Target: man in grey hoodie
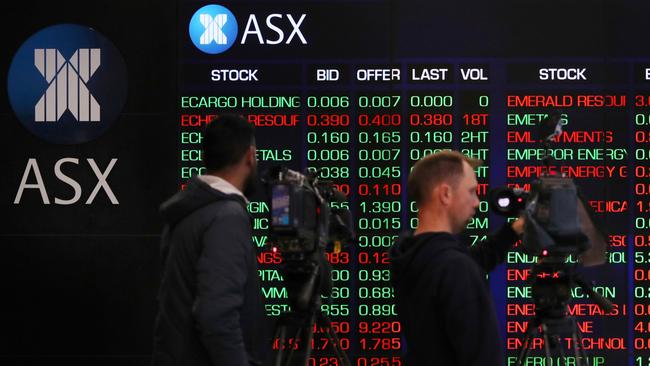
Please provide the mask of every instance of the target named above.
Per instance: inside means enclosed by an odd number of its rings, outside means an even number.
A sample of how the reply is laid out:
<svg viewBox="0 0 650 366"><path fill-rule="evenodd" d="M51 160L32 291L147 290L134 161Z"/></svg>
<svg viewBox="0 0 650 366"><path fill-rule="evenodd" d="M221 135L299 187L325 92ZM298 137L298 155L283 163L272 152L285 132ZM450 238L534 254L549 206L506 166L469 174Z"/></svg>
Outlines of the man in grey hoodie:
<svg viewBox="0 0 650 366"><path fill-rule="evenodd" d="M266 339L264 311L255 251L252 239L251 219L246 210L247 197L255 186L257 166L254 129L243 117L235 115L222 115L207 125L203 138L203 158L207 174L191 178L186 187L161 205L161 211L166 223L162 236L162 276L158 298L159 310L156 320L154 339L153 366L169 365L196 366L202 365L235 366L260 365L264 356L264 347L270 347L270 340Z"/></svg>
<svg viewBox="0 0 650 366"><path fill-rule="evenodd" d="M406 342L406 365L411 366L434 365L457 366L498 366L503 364L503 357L498 326L491 295L485 281L486 273L504 260L508 249L516 242L523 229L523 219L515 220L512 225L506 224L486 240L469 248L461 242L457 235L464 230L479 204L476 175L473 170L481 163L454 151L443 151L425 157L416 163L408 178L408 193L417 203L419 223L414 233L402 236L391 249L391 282L394 287L399 319L402 323Z"/></svg>

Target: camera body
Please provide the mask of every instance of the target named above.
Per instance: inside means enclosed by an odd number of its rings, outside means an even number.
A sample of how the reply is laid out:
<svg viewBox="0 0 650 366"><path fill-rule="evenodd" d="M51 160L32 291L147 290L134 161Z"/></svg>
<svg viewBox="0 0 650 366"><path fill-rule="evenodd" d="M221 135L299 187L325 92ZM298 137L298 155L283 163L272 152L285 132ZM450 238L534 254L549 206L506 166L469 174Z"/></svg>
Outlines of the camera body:
<svg viewBox="0 0 650 366"><path fill-rule="evenodd" d="M335 188L331 182L318 180L317 171L306 175L283 167L271 173L272 178L267 181L271 199L270 216L270 238L275 247L283 256L284 260L299 259L307 257L321 248L325 249L333 243L339 251L341 245L349 243L354 238L352 218L347 206L339 203L346 201L346 196Z"/></svg>
<svg viewBox="0 0 650 366"><path fill-rule="evenodd" d="M315 311L320 309L321 295L329 296L331 289L330 273L331 269L325 257L325 251L332 245L334 253L340 251L342 246L350 243L354 238L352 217L346 205L341 204L346 200L346 196L335 188L331 182L318 180L317 171L305 175L282 166L268 173L269 177L265 181L271 197L270 214L270 242L281 255L283 263L282 269L291 308L296 311Z"/></svg>
<svg viewBox="0 0 650 366"><path fill-rule="evenodd" d="M313 252L316 248L324 230L324 223L321 214L327 215L328 205L318 202L317 194L301 183L287 180L281 180L271 185L271 218L270 223L272 240L279 251L283 253L306 253Z"/></svg>
<svg viewBox="0 0 650 366"><path fill-rule="evenodd" d="M496 213L506 216L525 216L526 221L522 243L523 250L530 255L539 256L564 257L581 254L589 249L590 245L588 238L582 231L581 216L584 209L584 204L572 179L565 176L547 174L538 177L531 185L530 193L519 189L499 188L490 191L490 204Z"/></svg>
<svg viewBox="0 0 650 366"><path fill-rule="evenodd" d="M522 247L527 254L537 256L544 260L565 260L568 256L575 255L585 265L596 265L604 263L607 244L607 238L602 225L586 202L572 179L564 175L551 173L552 154L550 152L550 144L556 142L555 138L562 134L562 114L558 110L550 112L539 124L539 141L544 144L545 152L541 159L544 163L545 170L532 184L529 192L519 189L513 189L505 187L491 189L488 199L493 211L500 215L512 217L525 216L524 234L522 240Z"/></svg>
<svg viewBox="0 0 650 366"><path fill-rule="evenodd" d="M583 204L578 194L577 188L572 179L562 176L542 176L531 185L531 191L527 201L525 210L526 222L523 239L524 249L530 254L537 255L561 257L580 254L589 249L590 243L581 226L579 206Z"/></svg>

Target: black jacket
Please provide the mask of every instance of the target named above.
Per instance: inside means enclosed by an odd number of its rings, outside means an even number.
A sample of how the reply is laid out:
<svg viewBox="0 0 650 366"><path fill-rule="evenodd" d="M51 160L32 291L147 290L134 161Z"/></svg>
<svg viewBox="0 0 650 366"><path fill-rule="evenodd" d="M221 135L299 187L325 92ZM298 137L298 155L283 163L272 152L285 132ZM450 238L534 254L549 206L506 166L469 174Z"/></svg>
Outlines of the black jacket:
<svg viewBox="0 0 650 366"><path fill-rule="evenodd" d="M177 193L160 207L166 222L162 237L162 255L163 263L162 278L158 297L159 311L156 320L154 335L153 366L167 365L190 366L208 365L223 366L244 366L261 363L264 348L270 347L270 339L266 345L265 319L254 245L251 240L252 231L250 217L246 211L245 202L240 196L223 194L195 177L188 184L186 190Z"/></svg>
<svg viewBox="0 0 650 366"><path fill-rule="evenodd" d="M391 281L395 291L398 314L406 341L406 365L411 366L435 365L456 366L495 366L503 364L503 351L492 298L486 283L486 273L504 260L508 249L516 242L517 237L508 224L503 226L494 236L470 248L460 242L456 236L441 232L402 236L391 249Z"/></svg>

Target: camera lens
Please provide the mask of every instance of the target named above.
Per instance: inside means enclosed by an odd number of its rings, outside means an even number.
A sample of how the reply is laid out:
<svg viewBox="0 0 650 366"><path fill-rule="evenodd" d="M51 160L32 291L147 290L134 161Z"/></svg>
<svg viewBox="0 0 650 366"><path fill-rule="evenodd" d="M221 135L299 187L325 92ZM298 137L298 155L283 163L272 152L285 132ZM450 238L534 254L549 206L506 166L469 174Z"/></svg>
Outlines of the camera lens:
<svg viewBox="0 0 650 366"><path fill-rule="evenodd" d="M506 187L498 187L492 189L489 194L489 202L493 210L498 214L505 216L516 216L520 210L522 210L525 204L525 198L522 196L525 192Z"/></svg>
<svg viewBox="0 0 650 366"><path fill-rule="evenodd" d="M507 208L510 204L510 198L508 197L499 197L501 198L497 198L496 204L497 202L498 207L503 208Z"/></svg>

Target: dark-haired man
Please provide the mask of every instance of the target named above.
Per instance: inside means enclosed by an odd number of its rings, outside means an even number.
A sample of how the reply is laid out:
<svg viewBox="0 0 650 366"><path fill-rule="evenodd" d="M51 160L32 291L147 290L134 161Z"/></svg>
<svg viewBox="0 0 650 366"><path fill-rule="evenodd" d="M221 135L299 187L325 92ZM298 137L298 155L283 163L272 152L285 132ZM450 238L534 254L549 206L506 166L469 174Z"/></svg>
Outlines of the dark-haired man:
<svg viewBox="0 0 650 366"><path fill-rule="evenodd" d="M406 340L406 363L410 366L434 365L457 366L498 366L503 364L503 356L497 322L491 295L485 281L485 274L505 259L507 251L517 240L523 229L523 219L516 220L511 225L505 224L497 233L481 243L470 248L462 244L456 235L463 231L480 202L477 196L477 182L474 170L481 162L454 151L443 151L425 157L415 164L408 178L408 191L418 206L418 226L413 234L402 236L391 250L391 280L394 287L399 317L402 323Z"/></svg>
<svg viewBox="0 0 650 366"><path fill-rule="evenodd" d="M159 296L159 312L156 320L153 359L153 365L167 365L192 366L196 365L233 366L259 365L264 357L263 350L270 342L265 339L264 314L250 219L246 209L247 197L255 187L257 165L254 129L243 117L236 115L221 115L206 126L203 138L203 158L207 173L190 179L185 190L179 192L162 204L161 211L166 223L162 236L162 249L163 268Z"/></svg>

